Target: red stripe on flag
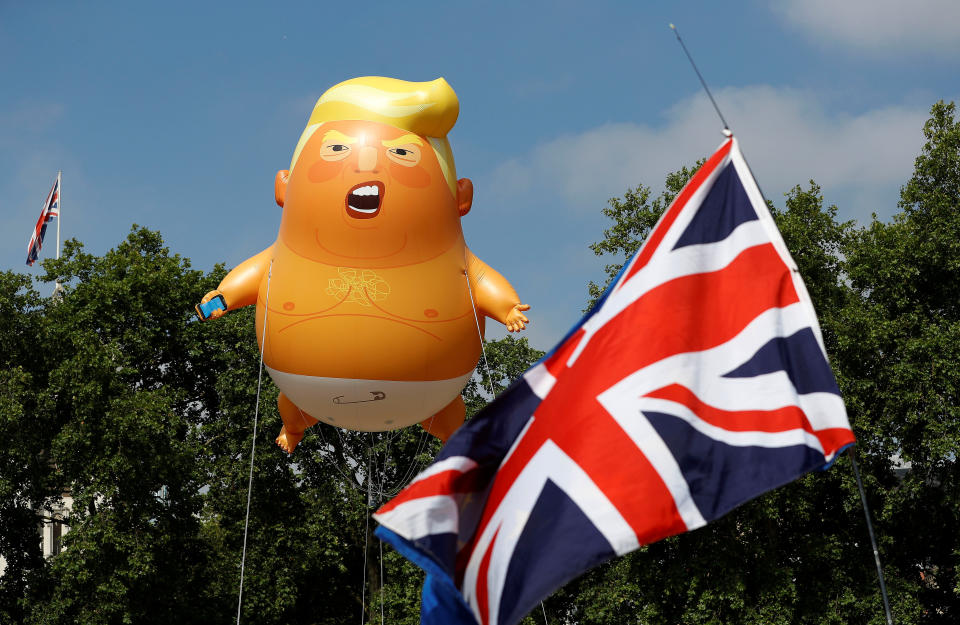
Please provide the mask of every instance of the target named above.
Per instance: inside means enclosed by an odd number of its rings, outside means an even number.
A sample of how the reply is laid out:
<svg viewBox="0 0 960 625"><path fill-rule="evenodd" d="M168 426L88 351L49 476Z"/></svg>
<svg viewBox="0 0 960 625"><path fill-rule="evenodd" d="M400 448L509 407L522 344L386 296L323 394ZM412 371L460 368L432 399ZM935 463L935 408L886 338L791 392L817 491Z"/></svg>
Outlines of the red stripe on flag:
<svg viewBox="0 0 960 625"><path fill-rule="evenodd" d="M820 442L827 456L848 445L857 442L852 430L844 428L830 428L822 430L815 431L814 434Z"/></svg>
<svg viewBox="0 0 960 625"><path fill-rule="evenodd" d="M800 428L808 432L815 432L802 409L795 405L790 405L772 410L758 410L728 411L717 408L703 402L688 388L679 384L672 384L644 395L648 397L673 401L687 407L701 419L710 424L729 431L745 432L743 431L778 432Z"/></svg>
<svg viewBox="0 0 960 625"><path fill-rule="evenodd" d="M585 333L582 326L548 358L543 363L549 373L555 377L559 375L565 367L565 363L576 348Z"/></svg>
<svg viewBox="0 0 960 625"><path fill-rule="evenodd" d="M668 281L649 291L622 311L597 331L576 362L586 364L585 372L596 378L598 385L607 388L636 370L675 354L705 350L722 344L733 338L758 316L770 308L781 308L799 301L789 270L771 243L746 249L724 268L713 272L689 275Z"/></svg>
<svg viewBox="0 0 960 625"><path fill-rule="evenodd" d="M425 497L444 495L466 494L478 490L478 479L481 473L475 469L467 472L455 470L444 471L419 481L412 483L393 499L381 507L375 514L383 514L389 512L398 506L409 501Z"/></svg>
<svg viewBox="0 0 960 625"><path fill-rule="evenodd" d="M499 532L499 527L494 534L481 561L478 572L476 595L480 611L481 623L485 625L489 623L488 574L490 561Z"/></svg>

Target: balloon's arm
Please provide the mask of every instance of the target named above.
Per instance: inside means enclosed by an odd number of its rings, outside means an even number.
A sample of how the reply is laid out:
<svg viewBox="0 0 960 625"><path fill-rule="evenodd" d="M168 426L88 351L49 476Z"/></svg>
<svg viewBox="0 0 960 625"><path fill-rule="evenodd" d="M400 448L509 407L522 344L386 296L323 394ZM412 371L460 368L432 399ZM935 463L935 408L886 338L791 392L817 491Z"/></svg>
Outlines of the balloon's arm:
<svg viewBox="0 0 960 625"><path fill-rule="evenodd" d="M244 261L227 274L216 289L206 294L201 301L202 305L220 295L226 304L226 309L218 309L209 314L209 318L217 318L223 315L226 311L241 308L256 303L260 284L269 267L272 256L273 246Z"/></svg>
<svg viewBox="0 0 960 625"><path fill-rule="evenodd" d="M518 295L510 283L498 272L482 261L467 248L467 270L468 276L477 306L484 315L504 324L511 333L524 329L529 320L523 313L531 307L522 303Z"/></svg>

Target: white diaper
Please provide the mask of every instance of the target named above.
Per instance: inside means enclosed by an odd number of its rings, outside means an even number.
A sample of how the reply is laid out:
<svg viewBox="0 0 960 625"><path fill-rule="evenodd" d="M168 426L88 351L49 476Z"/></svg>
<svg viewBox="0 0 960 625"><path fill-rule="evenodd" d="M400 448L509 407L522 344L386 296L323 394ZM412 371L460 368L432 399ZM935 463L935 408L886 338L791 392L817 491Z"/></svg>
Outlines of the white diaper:
<svg viewBox="0 0 960 625"><path fill-rule="evenodd" d="M458 396L474 371L452 379L425 381L390 381L318 377L287 373L266 367L277 387L295 404L306 413L329 424L348 429L363 431L385 431L413 425L435 414Z"/></svg>

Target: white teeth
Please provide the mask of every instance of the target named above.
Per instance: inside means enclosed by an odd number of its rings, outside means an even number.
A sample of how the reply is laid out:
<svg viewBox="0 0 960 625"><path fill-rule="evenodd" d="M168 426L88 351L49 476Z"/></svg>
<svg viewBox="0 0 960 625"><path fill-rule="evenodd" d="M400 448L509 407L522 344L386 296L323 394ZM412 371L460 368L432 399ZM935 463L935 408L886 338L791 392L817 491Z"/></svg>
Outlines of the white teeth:
<svg viewBox="0 0 960 625"><path fill-rule="evenodd" d="M379 188L375 185L369 185L367 186L361 187L354 190L352 194L360 196L366 196L379 195Z"/></svg>
<svg viewBox="0 0 960 625"><path fill-rule="evenodd" d="M379 211L380 197L379 185L374 184L369 184L350 191L348 198L348 205L350 209L356 212L372 215ZM371 198L369 201L361 198ZM359 204L363 206L354 205Z"/></svg>

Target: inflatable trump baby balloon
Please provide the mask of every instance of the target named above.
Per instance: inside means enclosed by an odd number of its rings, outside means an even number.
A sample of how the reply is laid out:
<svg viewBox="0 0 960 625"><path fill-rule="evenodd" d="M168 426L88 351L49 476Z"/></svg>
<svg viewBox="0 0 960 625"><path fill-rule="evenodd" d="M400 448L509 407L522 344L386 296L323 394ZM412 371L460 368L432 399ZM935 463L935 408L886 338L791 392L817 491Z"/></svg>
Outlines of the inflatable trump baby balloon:
<svg viewBox="0 0 960 625"><path fill-rule="evenodd" d="M289 171L278 171L275 183L276 201L283 209L278 236L273 245L237 266L201 303L212 319L241 306L256 305L256 331L266 368L280 390L279 409L283 424L276 444L291 453L309 426L321 421L343 428L365 431L390 430L418 423L444 441L464 420L465 408L460 394L481 355L484 317L495 319L514 332L525 328L527 308L507 281L467 249L459 220L471 209L473 189L470 179L457 179L447 135L457 118L460 107L455 93L444 79L419 83L379 77L363 77L337 84L320 97L296 146Z"/></svg>

